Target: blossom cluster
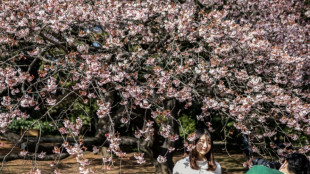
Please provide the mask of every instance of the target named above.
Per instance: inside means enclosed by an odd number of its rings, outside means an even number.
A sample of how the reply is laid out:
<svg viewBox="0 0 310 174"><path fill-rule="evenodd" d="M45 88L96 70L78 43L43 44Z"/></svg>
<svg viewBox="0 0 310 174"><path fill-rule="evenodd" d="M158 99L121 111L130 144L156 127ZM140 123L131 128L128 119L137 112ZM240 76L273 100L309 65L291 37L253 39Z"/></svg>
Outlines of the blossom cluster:
<svg viewBox="0 0 310 174"><path fill-rule="evenodd" d="M75 123L70 122L69 120L65 119L63 123L64 125L64 127L59 128L60 133L63 134L68 134L68 132L72 133L72 135L77 136L80 134L80 131L83 125L83 121L78 117L75 121Z"/></svg>
<svg viewBox="0 0 310 174"><path fill-rule="evenodd" d="M150 120L146 122L145 127L141 130L139 130L135 131L135 137L139 139L143 136L145 138L144 141L148 141L152 139L152 137L154 134L154 129L153 127L154 121L150 121Z"/></svg>

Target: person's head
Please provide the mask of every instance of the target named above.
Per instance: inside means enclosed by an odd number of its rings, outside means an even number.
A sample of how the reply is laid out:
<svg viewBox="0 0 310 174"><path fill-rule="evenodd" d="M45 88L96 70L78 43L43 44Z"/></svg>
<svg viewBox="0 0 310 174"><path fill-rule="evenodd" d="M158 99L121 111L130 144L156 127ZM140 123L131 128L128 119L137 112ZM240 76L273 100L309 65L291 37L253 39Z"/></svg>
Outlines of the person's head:
<svg viewBox="0 0 310 174"><path fill-rule="evenodd" d="M280 171L285 174L310 174L310 163L306 156L302 154L298 153L293 153L289 155L288 156L283 164L279 170Z"/></svg>
<svg viewBox="0 0 310 174"><path fill-rule="evenodd" d="M213 142L210 134L206 128L200 128L195 131L195 138L194 142L196 146L190 153L189 155L190 161L190 165L192 169L196 169L196 170L200 169L200 168L196 162L202 159L203 159L207 160L208 164L208 169L206 170L213 171L216 169L216 166L213 155Z"/></svg>

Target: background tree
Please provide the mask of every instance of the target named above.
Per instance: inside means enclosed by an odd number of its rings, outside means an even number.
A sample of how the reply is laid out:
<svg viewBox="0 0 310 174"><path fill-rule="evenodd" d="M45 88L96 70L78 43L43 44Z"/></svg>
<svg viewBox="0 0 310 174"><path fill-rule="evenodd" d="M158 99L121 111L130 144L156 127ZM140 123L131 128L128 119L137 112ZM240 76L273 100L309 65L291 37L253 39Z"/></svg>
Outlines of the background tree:
<svg viewBox="0 0 310 174"><path fill-rule="evenodd" d="M50 0L46 1L34 0L16 0L6 1L2 0L0 7L0 79L1 103L0 128L2 133L18 145L24 140L7 129L14 119L35 119L33 125L46 120L56 127L62 137L61 145L52 148L57 155L63 152L80 155L81 171L89 170L83 158L83 146L98 145L109 141L110 151L120 157L124 154L119 147L120 141L129 144L138 144L142 151L162 163L166 160L160 149L155 148L154 139L159 135L165 139L161 148L171 148L179 137L178 129L180 113L191 107L200 107L201 113L196 118L205 122L212 131L212 120L219 116L224 124L224 133L228 136L233 126L238 132L249 137L250 146L257 153L266 155L284 155L290 146L304 153L309 153L309 116L310 108L309 101L310 63L309 59L310 27L309 22L310 12L309 1L305 1L199 0L174 1L160 0L129 0L125 1L111 0L94 1L90 0ZM83 123L84 114L84 123L95 125L94 138L83 140L81 130ZM123 137L115 129L122 124L134 131L132 137ZM33 151L36 159L40 146L38 142L27 146L35 147ZM137 162L144 163L143 154L137 154ZM73 137L72 144L67 137L70 133ZM77 111L83 114L79 117L75 117ZM24 150L21 155L27 154Z"/></svg>

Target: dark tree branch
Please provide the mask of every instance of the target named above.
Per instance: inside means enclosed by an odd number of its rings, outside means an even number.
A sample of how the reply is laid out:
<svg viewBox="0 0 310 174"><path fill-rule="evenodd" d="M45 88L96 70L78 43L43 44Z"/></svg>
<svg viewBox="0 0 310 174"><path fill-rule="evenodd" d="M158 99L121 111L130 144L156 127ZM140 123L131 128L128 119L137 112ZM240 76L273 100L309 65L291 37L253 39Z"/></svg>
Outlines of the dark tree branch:
<svg viewBox="0 0 310 174"><path fill-rule="evenodd" d="M19 159L33 160L42 161L46 161L55 160L56 158L60 160L65 158L69 156L69 154L67 153L62 153L60 154L55 154L45 155L45 157L44 158L40 158L36 157L35 159L35 156L33 154L31 155L22 156L18 154L11 154L5 157L4 156L0 156L0 160L3 161L5 158L5 161L9 161Z"/></svg>
<svg viewBox="0 0 310 174"><path fill-rule="evenodd" d="M41 32L38 34L44 39L52 43L57 46L62 48L66 53L70 53L69 52L66 47L65 47L59 43L51 39L46 36Z"/></svg>

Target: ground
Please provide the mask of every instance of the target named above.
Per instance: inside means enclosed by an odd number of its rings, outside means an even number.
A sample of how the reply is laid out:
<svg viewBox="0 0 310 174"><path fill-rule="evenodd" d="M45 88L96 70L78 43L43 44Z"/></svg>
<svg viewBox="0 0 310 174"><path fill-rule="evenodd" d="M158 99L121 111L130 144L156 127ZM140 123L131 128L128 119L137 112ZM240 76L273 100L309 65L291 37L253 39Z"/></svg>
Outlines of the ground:
<svg viewBox="0 0 310 174"><path fill-rule="evenodd" d="M57 165L57 167L62 174L79 174L79 166L74 156L70 156L60 161L56 166L55 164L52 168L50 164L54 161L39 161L35 162L30 160L14 160L4 163L2 170L0 173L5 174L17 174L28 173L36 164L43 174L52 174ZM122 159L114 158L114 165L110 170L105 173L110 174L117 174L122 173L126 174L141 173L155 173L155 168L151 163L149 158L146 158L146 163L142 165L136 163L136 161L133 156L133 153L128 153L126 159ZM245 156L239 152L239 153L232 151L230 155L223 149L217 149L214 155L217 162L219 162L222 168L223 174L238 174L245 173L242 164L245 160ZM96 173L104 173L104 169L102 161L102 155L98 154L93 154L92 152L86 151L84 155L86 158L91 160L89 168L95 169ZM0 148L0 155L4 155L10 151L13 144L4 141L0 141L0 143L2 142L6 144ZM183 157L183 152L176 152L172 160L175 162ZM19 148L15 148L12 152L18 152L21 150Z"/></svg>

